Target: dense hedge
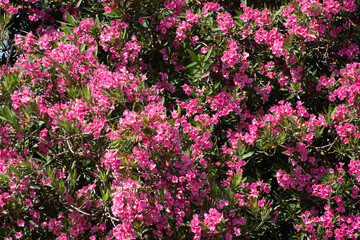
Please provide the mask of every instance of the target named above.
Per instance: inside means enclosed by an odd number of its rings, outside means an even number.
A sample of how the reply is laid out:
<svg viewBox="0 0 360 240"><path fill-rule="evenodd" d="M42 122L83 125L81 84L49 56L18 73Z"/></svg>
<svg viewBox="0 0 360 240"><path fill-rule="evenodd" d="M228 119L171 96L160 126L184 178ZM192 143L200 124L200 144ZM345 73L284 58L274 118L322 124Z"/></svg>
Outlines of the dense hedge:
<svg viewBox="0 0 360 240"><path fill-rule="evenodd" d="M360 200L359 196L360 174L360 64L359 60L360 18L359 2L354 0L239 1L169 0L94 1L90 0L57 1L33 0L16 1L0 0L2 65L0 75L0 239L8 239L272 239L357 239L360 233Z"/></svg>

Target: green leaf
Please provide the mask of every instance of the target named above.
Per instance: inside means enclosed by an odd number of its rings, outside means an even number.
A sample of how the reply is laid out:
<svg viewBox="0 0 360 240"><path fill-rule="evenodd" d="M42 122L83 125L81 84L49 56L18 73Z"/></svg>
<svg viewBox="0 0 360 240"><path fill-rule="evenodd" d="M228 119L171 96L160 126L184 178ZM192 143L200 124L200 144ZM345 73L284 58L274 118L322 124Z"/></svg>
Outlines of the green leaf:
<svg viewBox="0 0 360 240"><path fill-rule="evenodd" d="M287 96L286 101L293 99L297 94L293 93L288 97Z"/></svg>
<svg viewBox="0 0 360 240"><path fill-rule="evenodd" d="M22 71L23 71L25 70L26 69L18 65L14 65L15 67Z"/></svg>
<svg viewBox="0 0 360 240"><path fill-rule="evenodd" d="M199 65L200 63L199 57L191 50L189 49L186 49L189 53L193 61L197 62Z"/></svg>
<svg viewBox="0 0 360 240"><path fill-rule="evenodd" d="M214 47L211 47L204 59L203 62L206 62L208 60L211 55L213 48Z"/></svg>
<svg viewBox="0 0 360 240"><path fill-rule="evenodd" d="M61 179L58 184L59 189L59 193L60 191L62 194L65 185L63 180Z"/></svg>
<svg viewBox="0 0 360 240"><path fill-rule="evenodd" d="M106 202L109 198L110 194L109 196L109 192L108 189L106 189L100 188L100 191L103 202Z"/></svg>
<svg viewBox="0 0 360 240"><path fill-rule="evenodd" d="M21 130L20 124L19 123L13 111L11 110L6 106L1 109L0 110L0 119L4 120L6 122L12 126L19 131Z"/></svg>
<svg viewBox="0 0 360 240"><path fill-rule="evenodd" d="M242 149L240 148L241 144L240 146L240 140L238 140L237 148L237 152L239 156L243 153Z"/></svg>
<svg viewBox="0 0 360 240"><path fill-rule="evenodd" d="M241 0L241 3L244 3L245 7L247 7L247 0Z"/></svg>
<svg viewBox="0 0 360 240"><path fill-rule="evenodd" d="M200 76L200 78L204 78L208 76L209 76L210 72L207 72L203 74Z"/></svg>
<svg viewBox="0 0 360 240"><path fill-rule="evenodd" d="M192 63L188 65L183 69L190 69L194 67L199 65L198 62L192 62Z"/></svg>
<svg viewBox="0 0 360 240"><path fill-rule="evenodd" d="M82 44L80 47L80 51L83 52L84 52L85 48L86 48L86 44Z"/></svg>
<svg viewBox="0 0 360 240"><path fill-rule="evenodd" d="M83 0L79 0L76 5L77 8L81 5L82 1Z"/></svg>
<svg viewBox="0 0 360 240"><path fill-rule="evenodd" d="M217 82L214 86L214 87L216 90L220 88L219 87L221 83L222 82Z"/></svg>
<svg viewBox="0 0 360 240"><path fill-rule="evenodd" d="M281 8L274 14L273 15L273 19L274 19L281 13L282 9Z"/></svg>
<svg viewBox="0 0 360 240"><path fill-rule="evenodd" d="M66 20L71 26L76 27L77 27L76 21L74 17L68 12L66 12Z"/></svg>
<svg viewBox="0 0 360 240"><path fill-rule="evenodd" d="M238 174L240 175L234 175L236 176L235 187L239 186L239 185L242 181L243 180L242 175L243 174Z"/></svg>
<svg viewBox="0 0 360 240"><path fill-rule="evenodd" d="M250 157L255 153L253 152L249 152L246 154L241 156L242 159L245 159Z"/></svg>

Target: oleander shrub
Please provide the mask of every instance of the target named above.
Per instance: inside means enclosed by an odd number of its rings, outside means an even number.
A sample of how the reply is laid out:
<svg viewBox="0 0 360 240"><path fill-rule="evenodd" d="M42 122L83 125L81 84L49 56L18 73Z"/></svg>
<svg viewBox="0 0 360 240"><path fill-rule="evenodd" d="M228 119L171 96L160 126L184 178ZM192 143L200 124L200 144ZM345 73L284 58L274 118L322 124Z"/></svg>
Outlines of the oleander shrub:
<svg viewBox="0 0 360 240"><path fill-rule="evenodd" d="M360 9L358 0L223 1L187 0L140 0L118 1L73 0L69 1L49 0L0 0L1 15L0 128L0 239L8 239L227 239L357 239L360 234L360 61L359 57Z"/></svg>

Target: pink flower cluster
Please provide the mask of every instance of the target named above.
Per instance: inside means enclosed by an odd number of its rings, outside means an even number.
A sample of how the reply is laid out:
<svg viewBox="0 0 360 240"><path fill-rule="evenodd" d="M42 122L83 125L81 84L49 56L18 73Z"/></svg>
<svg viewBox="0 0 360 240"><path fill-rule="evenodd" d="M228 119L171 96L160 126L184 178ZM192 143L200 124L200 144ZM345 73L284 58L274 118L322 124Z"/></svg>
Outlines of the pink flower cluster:
<svg viewBox="0 0 360 240"><path fill-rule="evenodd" d="M286 226L297 226L282 234L286 239L290 235L305 239L356 238L360 231L358 205L360 174L360 162L357 155L360 135L358 125L360 84L358 59L359 49L356 33L360 20L356 14L358 6L354 0L334 1L304 0L260 10L241 4L239 18L235 17L232 3L176 0L146 2L144 6L138 1L100 1L93 5L86 1L61 5L60 14L53 14L54 10L35 0L24 1L22 7L3 0L0 8L6 10L5 16L17 18L27 10L30 21L39 22L38 28L27 34L14 36L17 52L14 66L3 66L0 73L1 99L4 103L0 111L0 237L7 239L33 238L39 236L52 236L58 239L157 239L182 237L187 239L254 238L276 234ZM48 24L56 18L60 28Z"/></svg>

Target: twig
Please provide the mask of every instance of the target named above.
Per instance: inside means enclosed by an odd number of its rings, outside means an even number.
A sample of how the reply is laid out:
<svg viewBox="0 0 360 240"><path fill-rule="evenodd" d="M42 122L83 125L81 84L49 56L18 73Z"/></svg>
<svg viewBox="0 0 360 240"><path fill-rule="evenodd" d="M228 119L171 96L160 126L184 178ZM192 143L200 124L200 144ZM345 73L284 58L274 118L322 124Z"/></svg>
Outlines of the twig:
<svg viewBox="0 0 360 240"><path fill-rule="evenodd" d="M65 154L69 152L66 151L64 152L60 152L62 153L57 154L48 162L42 166L39 170L41 170L54 161L57 157Z"/></svg>

